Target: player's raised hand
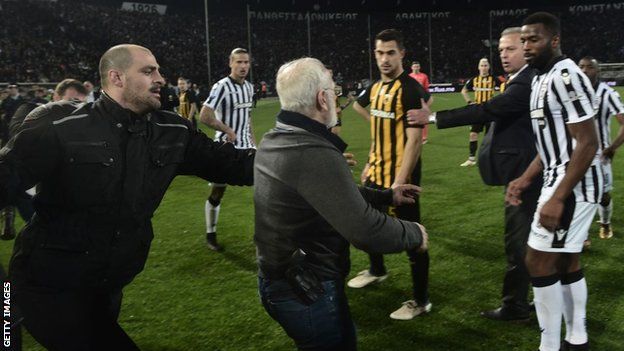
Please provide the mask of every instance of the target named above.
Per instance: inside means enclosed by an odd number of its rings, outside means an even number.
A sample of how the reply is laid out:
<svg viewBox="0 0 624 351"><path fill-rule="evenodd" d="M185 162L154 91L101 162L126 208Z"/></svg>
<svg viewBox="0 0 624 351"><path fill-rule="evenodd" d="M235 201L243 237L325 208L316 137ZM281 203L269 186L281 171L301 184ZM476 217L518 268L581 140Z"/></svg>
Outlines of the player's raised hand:
<svg viewBox="0 0 624 351"><path fill-rule="evenodd" d="M431 115L431 111L429 106L425 100L421 98L421 103L422 109L412 109L407 111L407 116L408 124L413 125L425 125L429 124L429 116Z"/></svg>
<svg viewBox="0 0 624 351"><path fill-rule="evenodd" d="M414 199L421 193L421 188L415 185L409 184L395 184L392 186L393 196L393 205L396 206L414 204L416 200Z"/></svg>

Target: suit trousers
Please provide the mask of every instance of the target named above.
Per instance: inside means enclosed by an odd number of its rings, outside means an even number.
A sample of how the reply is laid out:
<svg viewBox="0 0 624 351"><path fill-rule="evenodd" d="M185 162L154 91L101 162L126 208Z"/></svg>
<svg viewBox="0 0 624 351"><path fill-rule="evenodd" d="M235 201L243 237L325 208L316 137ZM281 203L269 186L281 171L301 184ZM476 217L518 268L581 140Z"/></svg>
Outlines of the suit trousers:
<svg viewBox="0 0 624 351"><path fill-rule="evenodd" d="M540 187L533 186L525 191L521 196L522 203L518 206L505 205L505 226L504 243L507 262L507 266L504 277L502 292L502 307L512 312L522 313L520 314L528 313L529 307L528 301L529 281L529 274L524 262L528 237L531 229L531 225L536 208L540 192Z"/></svg>

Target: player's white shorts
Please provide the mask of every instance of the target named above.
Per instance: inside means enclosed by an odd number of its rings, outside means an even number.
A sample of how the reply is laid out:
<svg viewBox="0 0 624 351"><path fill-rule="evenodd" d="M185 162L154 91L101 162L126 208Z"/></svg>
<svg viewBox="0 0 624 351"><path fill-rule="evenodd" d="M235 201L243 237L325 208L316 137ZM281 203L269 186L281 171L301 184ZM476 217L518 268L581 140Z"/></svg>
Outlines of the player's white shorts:
<svg viewBox="0 0 624 351"><path fill-rule="evenodd" d="M553 187L543 188L539 198L538 204L531 227L531 231L529 236L528 245L535 250L546 252L554 252L577 253L581 252L583 248L583 242L587 239L589 230L596 212L598 204L587 202L577 202L573 192L569 198L565 201L564 210L560 223L560 228L553 233L539 225L539 214L543 205L552 197L556 186Z"/></svg>
<svg viewBox="0 0 624 351"><path fill-rule="evenodd" d="M611 162L612 161L608 160L605 162L600 162L602 169L604 181L603 190L604 193L609 192L613 189L613 179Z"/></svg>

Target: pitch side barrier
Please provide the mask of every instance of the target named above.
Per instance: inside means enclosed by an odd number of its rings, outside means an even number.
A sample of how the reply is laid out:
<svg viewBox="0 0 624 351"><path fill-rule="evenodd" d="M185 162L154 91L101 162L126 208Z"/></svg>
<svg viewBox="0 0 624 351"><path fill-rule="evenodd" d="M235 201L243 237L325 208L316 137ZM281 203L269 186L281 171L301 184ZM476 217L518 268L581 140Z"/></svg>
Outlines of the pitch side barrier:
<svg viewBox="0 0 624 351"><path fill-rule="evenodd" d="M429 88L429 92L432 93L451 93L460 92L462 88L462 85L450 83L437 83L433 84L430 84Z"/></svg>

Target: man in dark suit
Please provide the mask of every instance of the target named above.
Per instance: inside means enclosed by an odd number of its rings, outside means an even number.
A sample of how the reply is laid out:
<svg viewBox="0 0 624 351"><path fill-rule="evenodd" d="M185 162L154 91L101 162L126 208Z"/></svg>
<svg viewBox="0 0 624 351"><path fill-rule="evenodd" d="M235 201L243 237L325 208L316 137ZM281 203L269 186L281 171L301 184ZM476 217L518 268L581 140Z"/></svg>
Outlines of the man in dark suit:
<svg viewBox="0 0 624 351"><path fill-rule="evenodd" d="M536 152L530 119L529 104L531 89L531 82L536 72L527 66L524 60L519 26L505 29L501 34L499 49L502 65L509 78L503 93L482 104L473 104L457 109L431 113L426 104L419 110L408 110L408 119L410 123L418 124L435 123L438 129L488 122L494 122L485 137L479 155L479 169L485 183L489 185L505 185L520 175L535 157ZM536 206L541 186L540 181L522 194L522 204L518 207L505 204L505 250L508 264L504 279L502 294L502 306L495 309L481 312L482 316L494 320L507 321L528 320L530 307L527 301L529 281L529 277L524 261L530 225Z"/></svg>

